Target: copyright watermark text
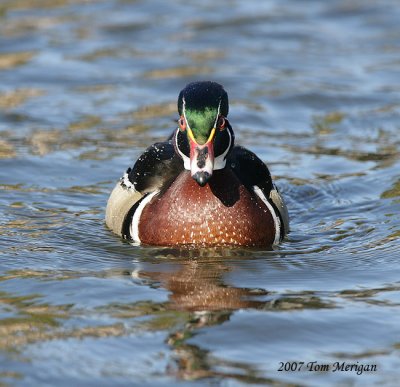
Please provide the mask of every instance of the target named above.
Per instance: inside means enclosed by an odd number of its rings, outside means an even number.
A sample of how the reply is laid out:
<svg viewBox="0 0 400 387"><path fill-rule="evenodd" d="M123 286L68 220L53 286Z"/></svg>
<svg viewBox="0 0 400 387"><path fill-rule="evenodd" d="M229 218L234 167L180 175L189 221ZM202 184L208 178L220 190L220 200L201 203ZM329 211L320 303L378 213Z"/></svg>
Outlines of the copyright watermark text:
<svg viewBox="0 0 400 387"><path fill-rule="evenodd" d="M289 372L303 371L316 372L353 372L357 374L357 375L361 375L365 372L377 372L377 364L365 364L358 362L352 363L344 362L346 361L340 362L338 361L330 364L328 363L320 363L316 361L302 362L304 361L292 361L288 362L279 362L279 367L276 371Z"/></svg>

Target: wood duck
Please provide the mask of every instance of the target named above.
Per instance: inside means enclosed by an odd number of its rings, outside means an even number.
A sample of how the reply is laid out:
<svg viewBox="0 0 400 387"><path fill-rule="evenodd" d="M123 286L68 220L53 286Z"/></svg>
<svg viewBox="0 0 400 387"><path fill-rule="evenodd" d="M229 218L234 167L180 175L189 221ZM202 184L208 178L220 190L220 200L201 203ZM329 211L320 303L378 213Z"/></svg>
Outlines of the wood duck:
<svg viewBox="0 0 400 387"><path fill-rule="evenodd" d="M255 154L243 147L234 145L234 132L227 118L229 109L227 93L220 84L209 81L189 83L180 93L178 98L179 126L165 142L158 142L149 147L127 171L116 185L109 198L106 211L106 224L112 231L126 239L148 245L192 245L200 247L219 246L270 246L279 243L289 230L288 212L282 197L273 183L268 168Z"/></svg>

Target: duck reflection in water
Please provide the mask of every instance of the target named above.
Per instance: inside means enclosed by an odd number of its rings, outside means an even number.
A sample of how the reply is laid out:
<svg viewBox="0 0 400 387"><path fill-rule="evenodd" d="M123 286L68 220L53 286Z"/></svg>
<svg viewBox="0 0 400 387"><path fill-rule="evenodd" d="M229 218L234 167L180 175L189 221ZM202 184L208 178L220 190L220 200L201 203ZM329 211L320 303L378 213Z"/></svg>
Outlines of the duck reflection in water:
<svg viewBox="0 0 400 387"><path fill-rule="evenodd" d="M243 262L248 261L255 263L258 259L253 256L249 250L210 248L208 249L176 249L148 250L154 258L149 263L143 262L143 270L135 271L135 277L154 286L160 286L170 292L168 302L160 304L161 313L155 317L174 316L173 323L168 325L169 334L166 340L172 351L172 360L169 365L169 373L181 379L193 379L209 377L226 377L250 383L270 383L274 382L257 375L257 371L246 363L234 362L216 358L209 351L189 342L202 327L221 325L229 321L234 312L239 309L288 310L330 308L335 306L309 292L283 295L257 288L239 288L226 283L226 276L243 269ZM286 265L281 259L271 256L268 264L280 269ZM261 255L265 261L265 250ZM159 270L153 270L157 266Z"/></svg>
<svg viewBox="0 0 400 387"><path fill-rule="evenodd" d="M138 273L139 278L159 282L163 287L171 292L168 305L170 309L190 312L203 311L236 310L242 308L257 308L265 305L265 301L259 301L254 299L255 297L268 294L266 291L259 289L240 288L228 285L224 283L224 276L234 269L234 265L229 265L215 255L215 249L209 249L208 253L212 253L212 257L190 258L185 260L171 261L179 266L174 272L166 271L141 271ZM196 254L193 251L190 255Z"/></svg>
<svg viewBox="0 0 400 387"><path fill-rule="evenodd" d="M255 300L257 296L266 296L268 292L261 289L240 288L226 284L223 277L234 269L234 265L224 262L224 257L217 257L216 250L210 249L205 254L209 256L194 259L196 252L185 252L192 258L173 260L168 259L168 266L173 266L175 270L171 271L140 271L135 274L141 279L160 284L164 288L170 292L169 299L165 306L168 311L177 312L186 312L184 323L173 327L166 340L172 351L172 360L168 365L168 374L183 380L225 376L243 380L257 382L265 382L256 376L256 370L243 363L228 364L226 360L221 365L219 360L209 356L209 352L196 345L186 342L201 328L207 326L217 326L229 321L230 317L235 310L246 308L261 308L265 306L265 301ZM233 373L215 370L222 365L236 370ZM203 250L200 254L204 254Z"/></svg>

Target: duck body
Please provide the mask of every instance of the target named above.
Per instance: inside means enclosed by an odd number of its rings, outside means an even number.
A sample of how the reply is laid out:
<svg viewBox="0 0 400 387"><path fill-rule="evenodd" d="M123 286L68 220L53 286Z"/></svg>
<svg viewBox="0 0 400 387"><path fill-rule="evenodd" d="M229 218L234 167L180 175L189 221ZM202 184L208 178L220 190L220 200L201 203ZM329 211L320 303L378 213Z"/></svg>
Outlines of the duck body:
<svg viewBox="0 0 400 387"><path fill-rule="evenodd" d="M163 193L155 196L143 210L140 219L138 235L142 235L141 241L146 244L155 245L190 244L215 246L228 244L233 245L268 245L275 237L275 231L274 220L261 199L250 193L238 179L230 169L215 172L206 186L200 187L191 176L189 171L183 171ZM161 218L153 215L159 213L164 215Z"/></svg>
<svg viewBox="0 0 400 387"><path fill-rule="evenodd" d="M281 241L289 229L288 214L284 201L272 181L268 168L254 153L240 146L234 146L234 133L227 119L227 94L220 85L213 82L196 82L187 86L181 93L178 100L178 109L181 114L179 126L165 142L157 143L148 148L139 158L133 168L129 168L111 193L106 210L106 224L111 230L125 238L135 242L150 245L238 246L270 246ZM194 130L205 123L198 120L204 110L203 100L211 99L206 107L206 120L209 124L203 125L203 136ZM192 116L197 118L197 122L192 120L185 107L191 103L196 108ZM210 104L215 107L215 111L210 114L207 109Z"/></svg>

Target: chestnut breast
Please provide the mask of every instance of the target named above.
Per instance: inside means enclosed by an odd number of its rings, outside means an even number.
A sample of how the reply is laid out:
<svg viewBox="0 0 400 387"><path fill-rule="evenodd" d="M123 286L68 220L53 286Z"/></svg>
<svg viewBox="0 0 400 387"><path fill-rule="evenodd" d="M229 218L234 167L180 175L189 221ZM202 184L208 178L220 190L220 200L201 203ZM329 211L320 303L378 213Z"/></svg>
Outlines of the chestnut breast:
<svg viewBox="0 0 400 387"><path fill-rule="evenodd" d="M167 189L154 197L144 208L139 221L139 235L142 243L153 245L179 245L192 244L200 246L225 246L230 245L253 246L261 246L272 245L275 234L274 220L267 207L260 198L243 186L230 169L215 170L210 180L204 187L199 186L191 176L189 171L183 171Z"/></svg>

